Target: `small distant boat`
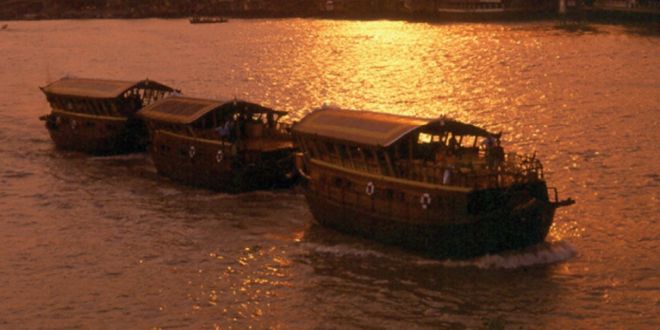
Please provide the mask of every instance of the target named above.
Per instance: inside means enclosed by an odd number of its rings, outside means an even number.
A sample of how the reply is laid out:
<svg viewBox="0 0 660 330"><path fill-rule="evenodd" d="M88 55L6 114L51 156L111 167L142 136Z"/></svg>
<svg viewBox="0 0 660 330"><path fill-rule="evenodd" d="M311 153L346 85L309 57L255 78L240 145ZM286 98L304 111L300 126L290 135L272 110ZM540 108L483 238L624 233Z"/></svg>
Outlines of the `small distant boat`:
<svg viewBox="0 0 660 330"><path fill-rule="evenodd" d="M223 17L210 17L194 16L189 19L190 23L193 24L201 24L220 23L224 23L228 22L228 19Z"/></svg>
<svg viewBox="0 0 660 330"><path fill-rule="evenodd" d="M66 77L41 88L52 108L51 113L40 117L45 123L52 139L59 148L86 152L96 154L114 154L144 150L148 140L148 135L143 122L134 115L142 107L174 93L174 89L154 81L147 80L137 81L126 81L95 79L71 78Z"/></svg>
<svg viewBox="0 0 660 330"><path fill-rule="evenodd" d="M291 127L294 140L301 151L296 156L296 164L303 180L303 190L313 216L320 224L345 232L400 246L437 257L466 258L508 250L519 249L542 242L550 229L556 208L574 204L573 199L559 200L557 190L546 186L541 163L534 157L505 153L500 144L500 135L473 125L442 117L433 119L401 116L375 112L322 108L312 112Z"/></svg>
<svg viewBox="0 0 660 330"><path fill-rule="evenodd" d="M287 125L278 122L287 112L273 110L254 103L239 100L223 101L175 96L162 100L140 110L138 115L145 120L151 136L150 154L159 173L172 179L191 185L234 193L253 190L288 187L295 182L297 172L294 165L293 144Z"/></svg>
<svg viewBox="0 0 660 330"><path fill-rule="evenodd" d="M506 11L505 5L502 0L450 0L438 6L437 11L441 13L500 13Z"/></svg>

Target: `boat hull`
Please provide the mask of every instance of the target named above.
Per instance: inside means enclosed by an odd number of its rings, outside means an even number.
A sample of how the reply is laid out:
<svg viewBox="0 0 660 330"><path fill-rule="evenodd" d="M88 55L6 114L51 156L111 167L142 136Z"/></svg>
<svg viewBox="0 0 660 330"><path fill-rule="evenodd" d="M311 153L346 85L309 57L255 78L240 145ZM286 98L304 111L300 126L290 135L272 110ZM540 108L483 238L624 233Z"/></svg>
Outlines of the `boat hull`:
<svg viewBox="0 0 660 330"><path fill-rule="evenodd" d="M214 140L196 139L158 130L152 134L152 144L150 151L155 166L160 174L178 182L219 191L234 193L264 189L286 188L294 184L296 180L292 152L291 148L267 153L247 152L239 152L234 144Z"/></svg>
<svg viewBox="0 0 660 330"><path fill-rule="evenodd" d="M54 113L44 117L49 134L57 147L64 150L78 151L93 154L120 154L145 150L148 136L143 123L136 119L82 115L59 113Z"/></svg>
<svg viewBox="0 0 660 330"><path fill-rule="evenodd" d="M476 217L472 221L456 223L447 223L440 219L435 223L411 223L403 219L399 219L338 203L320 196L309 189L305 189L305 195L311 211L316 221L320 224L348 234L356 235L388 244L398 246L437 258L468 258L510 250L516 250L542 242L547 235L554 216L554 208L548 203L534 199L514 210L500 210Z"/></svg>
<svg viewBox="0 0 660 330"><path fill-rule="evenodd" d="M507 187L478 189L458 186L422 183L417 181L386 177L349 169L323 161L313 160L303 167L303 190L314 218L319 224L344 232L417 251L430 256L444 258L467 258L509 250L519 249L542 242L547 235L552 224L555 208L550 202L545 182L540 180L512 185Z"/></svg>

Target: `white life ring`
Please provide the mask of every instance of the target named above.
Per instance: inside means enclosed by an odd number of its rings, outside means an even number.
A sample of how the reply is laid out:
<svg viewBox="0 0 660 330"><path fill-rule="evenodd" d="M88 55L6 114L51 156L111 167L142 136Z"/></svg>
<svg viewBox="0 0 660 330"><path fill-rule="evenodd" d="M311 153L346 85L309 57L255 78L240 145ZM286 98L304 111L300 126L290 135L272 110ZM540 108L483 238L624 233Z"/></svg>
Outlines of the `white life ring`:
<svg viewBox="0 0 660 330"><path fill-rule="evenodd" d="M366 187L365 191L368 196L372 196L374 194L375 190L375 184L374 186L373 182L368 182L366 186Z"/></svg>
<svg viewBox="0 0 660 330"><path fill-rule="evenodd" d="M72 130L75 130L77 126L77 121L74 119L72 119L70 123L70 126Z"/></svg>
<svg viewBox="0 0 660 330"><path fill-rule="evenodd" d="M218 152L216 154L216 159L217 163L221 163L222 162L224 158L224 154L222 150L218 150Z"/></svg>
<svg viewBox="0 0 660 330"><path fill-rule="evenodd" d="M429 206L431 203L431 197L428 193L424 193L420 198L420 202L422 209L426 210Z"/></svg>
<svg viewBox="0 0 660 330"><path fill-rule="evenodd" d="M195 157L196 152L196 148L194 146L190 146L188 152L189 157L192 159Z"/></svg>

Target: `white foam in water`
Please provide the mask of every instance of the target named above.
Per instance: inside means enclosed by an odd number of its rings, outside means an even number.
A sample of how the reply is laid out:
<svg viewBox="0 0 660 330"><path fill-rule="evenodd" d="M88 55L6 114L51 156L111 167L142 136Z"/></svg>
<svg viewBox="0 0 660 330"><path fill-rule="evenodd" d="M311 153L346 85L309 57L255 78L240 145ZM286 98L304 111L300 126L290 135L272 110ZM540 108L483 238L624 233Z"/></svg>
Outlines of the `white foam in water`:
<svg viewBox="0 0 660 330"><path fill-rule="evenodd" d="M438 260L419 257L412 260L416 265L438 265L448 267L475 267L481 269L512 269L537 265L542 265L555 263L569 259L577 254L575 248L569 243L565 241L558 241L544 243L518 251L511 251L500 254L483 256L467 260ZM314 252L331 254L341 257L347 256L368 257L388 258L400 260L400 255L392 256L377 251L364 246L354 246L342 244L334 245L320 245L307 243L306 246ZM406 258L407 261L411 259Z"/></svg>
<svg viewBox="0 0 660 330"><path fill-rule="evenodd" d="M569 259L576 254L575 248L569 243L565 241L559 241L555 242L547 242L518 251L511 251L500 254L483 256L468 260L439 260L435 261L424 259L417 262L419 264L432 264L437 263L449 267L476 267L482 269L512 269L537 265L551 264Z"/></svg>
<svg viewBox="0 0 660 330"><path fill-rule="evenodd" d="M374 257L383 258L387 257L386 255L377 251L370 249L366 247L360 247L343 244L331 245L324 245L309 243L304 243L304 246L308 247L308 249L318 253L322 253L329 254L341 257L349 256L366 257Z"/></svg>

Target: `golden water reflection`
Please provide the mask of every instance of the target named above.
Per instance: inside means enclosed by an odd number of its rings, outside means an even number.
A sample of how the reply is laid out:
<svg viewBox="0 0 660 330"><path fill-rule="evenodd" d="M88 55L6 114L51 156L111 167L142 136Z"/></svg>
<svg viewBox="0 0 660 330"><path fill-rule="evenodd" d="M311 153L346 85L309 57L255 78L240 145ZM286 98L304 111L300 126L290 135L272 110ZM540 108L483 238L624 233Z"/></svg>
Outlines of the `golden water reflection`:
<svg viewBox="0 0 660 330"><path fill-rule="evenodd" d="M224 328L236 326L241 327L263 327L265 323L272 327L273 322L272 318L273 299L279 299L283 295L282 290L286 291L294 286L290 281L291 275L288 268L293 264L284 252L274 247L268 248L262 248L251 246L243 248L242 253L233 260L226 259L217 252L212 252L208 254L212 261L225 268L217 272L213 281L203 280L199 287L201 296L189 296L193 301L192 310L200 312L208 308L208 313L221 312L217 315L219 320L214 326ZM235 303L227 304L228 300Z"/></svg>
<svg viewBox="0 0 660 330"><path fill-rule="evenodd" d="M373 22L344 23L332 25L321 31L314 48L315 56L326 57L329 53L331 59L321 69L319 73L320 78L330 80L331 86L324 96L326 102L338 104L345 107L387 112L413 114L428 117L459 110L459 106L443 96L451 94L455 89L460 89L460 78L454 73L455 69L450 61L441 60L446 56L452 40L450 35L438 37L432 29L420 29L417 24L393 21L377 21ZM423 103L418 101L433 98L429 108L408 107L408 105ZM426 84L430 75L443 77L438 83ZM425 41L432 37L436 43L430 44Z"/></svg>

